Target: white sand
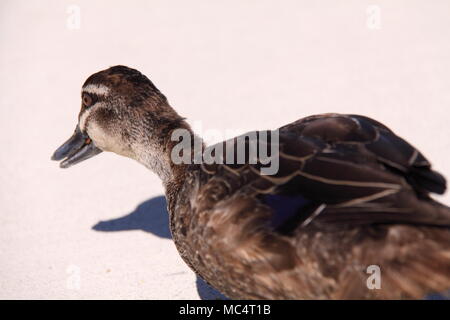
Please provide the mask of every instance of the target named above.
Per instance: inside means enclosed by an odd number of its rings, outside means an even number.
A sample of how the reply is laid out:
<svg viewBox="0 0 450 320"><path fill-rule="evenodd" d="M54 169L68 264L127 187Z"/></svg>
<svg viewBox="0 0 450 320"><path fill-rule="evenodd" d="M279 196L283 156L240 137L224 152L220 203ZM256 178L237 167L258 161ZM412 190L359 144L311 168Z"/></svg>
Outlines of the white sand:
<svg viewBox="0 0 450 320"><path fill-rule="evenodd" d="M302 6L298 1L230 1L4 1L0 1L0 149L0 298L48 298L57 299L90 298L199 299L196 277L180 259L171 240L167 239L167 228L160 198L147 203L138 212L132 213L138 205L162 194L163 190L157 177L133 161L110 154L103 154L67 170L50 161L51 154L74 130L80 105L80 86L90 74L115 64L125 64L143 71L167 96L172 105L193 123L202 120L204 129L236 129L239 133L252 129L274 128L307 115L325 112L358 113L370 116L383 122L420 149L432 162L437 169L450 178L450 18L449 0L421 1L304 1ZM68 4L78 4L81 10L81 29L72 31L66 27ZM368 4L378 4L381 9L381 28L375 31L366 26ZM214 293L200 286L201 296L208 298L215 297ZM94 225L103 230L136 229L105 232L93 230ZM440 200L449 204L450 198L448 194Z"/></svg>

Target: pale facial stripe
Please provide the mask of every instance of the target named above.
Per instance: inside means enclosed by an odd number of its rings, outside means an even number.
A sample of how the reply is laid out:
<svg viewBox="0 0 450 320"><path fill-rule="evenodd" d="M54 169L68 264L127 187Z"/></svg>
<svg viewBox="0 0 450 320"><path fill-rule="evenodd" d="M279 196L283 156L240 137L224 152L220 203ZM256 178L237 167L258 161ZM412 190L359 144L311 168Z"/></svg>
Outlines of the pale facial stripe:
<svg viewBox="0 0 450 320"><path fill-rule="evenodd" d="M98 95L102 95L104 96L108 94L110 90L111 89L106 86L101 84L90 84L83 87L82 91L88 93L90 93Z"/></svg>
<svg viewBox="0 0 450 320"><path fill-rule="evenodd" d="M83 112L80 117L79 122L80 131L85 132L86 121L90 114L93 110L96 107L103 104L103 102L97 102L85 110Z"/></svg>
<svg viewBox="0 0 450 320"><path fill-rule="evenodd" d="M82 132L85 132L85 129L86 121L91 111L91 109L86 109L81 115L79 121L79 127Z"/></svg>

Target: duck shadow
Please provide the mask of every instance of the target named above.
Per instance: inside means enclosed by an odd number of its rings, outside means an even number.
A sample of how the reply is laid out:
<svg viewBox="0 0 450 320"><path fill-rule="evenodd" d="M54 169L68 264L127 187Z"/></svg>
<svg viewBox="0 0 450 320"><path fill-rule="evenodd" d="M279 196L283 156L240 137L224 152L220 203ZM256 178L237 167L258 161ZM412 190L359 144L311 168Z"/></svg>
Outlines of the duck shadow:
<svg viewBox="0 0 450 320"><path fill-rule="evenodd" d="M166 200L164 196L159 196L150 199L142 203L132 212L122 217L105 221L101 221L92 227L93 230L104 232L113 232L135 230L141 230L155 235L161 238L172 239L171 233L170 233ZM203 300L229 299L210 286L196 274L196 285L199 296Z"/></svg>

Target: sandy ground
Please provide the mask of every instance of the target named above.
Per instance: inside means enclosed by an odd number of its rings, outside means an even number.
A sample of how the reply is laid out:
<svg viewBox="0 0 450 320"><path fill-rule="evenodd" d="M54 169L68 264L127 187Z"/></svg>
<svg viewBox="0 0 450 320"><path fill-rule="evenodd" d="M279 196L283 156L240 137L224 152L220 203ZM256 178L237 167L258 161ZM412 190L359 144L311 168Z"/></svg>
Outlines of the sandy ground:
<svg viewBox="0 0 450 320"><path fill-rule="evenodd" d="M112 65L123 64L142 70L167 96L172 105L196 127L197 131L234 129L237 133L252 129L274 128L307 115L326 112L357 113L370 116L383 122L420 149L432 162L437 169L450 178L450 18L449 0L395 1L282 1L194 1L4 1L0 1L0 169L0 298L63 299L121 298L128 299L214 299L219 295L199 281L178 256L169 234L162 187L157 177L133 161L110 154L104 154L67 170L50 161L50 154L73 132L80 103L80 86L88 75ZM73 17L80 8L80 25ZM449 194L439 198L449 205Z"/></svg>

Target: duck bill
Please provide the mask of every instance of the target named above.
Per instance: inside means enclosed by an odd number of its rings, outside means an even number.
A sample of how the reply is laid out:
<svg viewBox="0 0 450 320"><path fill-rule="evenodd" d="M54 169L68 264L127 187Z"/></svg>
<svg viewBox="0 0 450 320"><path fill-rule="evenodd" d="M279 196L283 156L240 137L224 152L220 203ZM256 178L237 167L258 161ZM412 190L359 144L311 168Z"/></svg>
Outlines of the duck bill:
<svg viewBox="0 0 450 320"><path fill-rule="evenodd" d="M102 150L96 147L92 141L86 133L82 133L78 125L77 124L74 134L62 145L54 152L51 159L57 161L63 160L60 164L60 168L68 168L71 166L81 162L94 156L102 152Z"/></svg>

